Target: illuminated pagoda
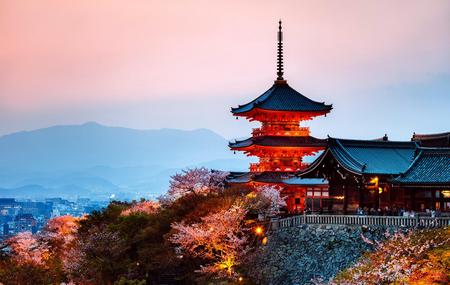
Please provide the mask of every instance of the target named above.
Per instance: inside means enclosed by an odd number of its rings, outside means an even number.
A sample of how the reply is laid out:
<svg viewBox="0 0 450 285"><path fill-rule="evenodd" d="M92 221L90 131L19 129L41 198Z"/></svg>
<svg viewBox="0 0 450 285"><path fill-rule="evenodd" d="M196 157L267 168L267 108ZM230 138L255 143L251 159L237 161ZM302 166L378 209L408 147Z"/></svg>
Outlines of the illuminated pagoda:
<svg viewBox="0 0 450 285"><path fill-rule="evenodd" d="M309 99L291 87L283 77L283 34L280 20L278 34L277 77L272 87L254 100L246 104L231 109L232 114L237 117L244 117L250 121L257 121L261 123L260 127L254 129L250 138L229 143L230 150L243 152L248 156L255 156L259 158L259 162L250 164L250 172L240 173L231 173L227 181L232 184L279 184L285 189L283 193L288 196L288 209L302 210L307 186L316 186L321 189L327 187L327 183L315 179L292 184L284 182L293 174L306 168L308 164L303 161L304 157L316 154L325 148L327 140L311 137L309 127L301 126L301 122L313 119L315 117L325 115L331 111L332 106Z"/></svg>

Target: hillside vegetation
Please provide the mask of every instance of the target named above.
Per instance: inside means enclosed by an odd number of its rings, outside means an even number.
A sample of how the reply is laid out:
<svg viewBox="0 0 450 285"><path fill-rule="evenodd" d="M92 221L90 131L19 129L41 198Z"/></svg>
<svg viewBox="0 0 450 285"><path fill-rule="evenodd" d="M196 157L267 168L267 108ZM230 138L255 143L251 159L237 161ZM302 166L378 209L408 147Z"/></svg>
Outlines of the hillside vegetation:
<svg viewBox="0 0 450 285"><path fill-rule="evenodd" d="M226 173L214 172L201 168L186 171L173 176L168 193L157 201L142 200L131 203L113 202L105 209L80 218L65 216L51 220L45 230L38 234L22 233L8 240L4 246L3 255L0 261L0 281L6 284L59 284L64 281L79 284L202 284L206 282L238 282L244 271L244 259L246 252L256 244L264 231L257 234L253 230L256 225L254 219L258 214L267 215L274 215L283 204L278 191L270 187L261 188L259 193L252 193L244 189L225 189L222 182Z"/></svg>
<svg viewBox="0 0 450 285"><path fill-rule="evenodd" d="M444 229L422 230L405 234L400 233L396 233L388 238L385 242L377 243L376 250L363 256L355 265L340 273L334 280L327 284L345 285L372 284L421 284L425 285L442 284L450 284L450 228ZM369 243L373 241L367 240Z"/></svg>
<svg viewBox="0 0 450 285"><path fill-rule="evenodd" d="M142 200L129 203L114 201L107 208L83 217L62 216L51 220L43 231L34 235L26 231L11 238L3 244L0 259L0 282L7 284L60 284L64 282L72 284L227 284L269 284L270 280L265 283L258 278L273 271L265 270L267 266L277 267L278 272L286 269L286 264L292 267L293 275L282 275L270 284L323 284L322 280L312 278L320 267L329 272L328 277L337 274L335 263L344 266L357 263L339 274L328 284L445 284L449 281L450 248L449 229L403 233L385 234L386 242L376 242L380 232L373 234L366 230L358 232L342 226L337 231L324 225L313 231L302 228L291 228L299 233L293 236L287 232L269 233L267 223L270 218L277 215L285 203L277 188L268 186L259 187L254 191L238 188L225 188L223 183L226 173L197 168L184 171L172 176L168 193L157 200ZM362 252L373 249L373 253L367 253L357 261ZM340 260L327 260L334 256L340 256ZM261 257L260 252L266 255L266 259Z"/></svg>

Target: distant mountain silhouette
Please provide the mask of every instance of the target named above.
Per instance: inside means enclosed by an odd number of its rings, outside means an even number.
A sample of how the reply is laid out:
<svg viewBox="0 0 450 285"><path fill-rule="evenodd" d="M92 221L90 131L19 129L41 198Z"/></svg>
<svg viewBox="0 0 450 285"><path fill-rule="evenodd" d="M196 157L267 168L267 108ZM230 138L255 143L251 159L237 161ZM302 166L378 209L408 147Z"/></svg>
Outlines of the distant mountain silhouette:
<svg viewBox="0 0 450 285"><path fill-rule="evenodd" d="M105 197L112 193L124 192L131 197L138 195L160 194L167 189L169 176L185 167L203 166L226 170L245 170L248 165L248 160L229 151L226 139L207 129L200 129L189 131L171 129L151 130L139 130L117 127L110 127L91 122L82 125L58 126L30 131L14 133L0 137L0 188L0 197L12 192L8 197L14 197L14 192L21 197L35 197L35 192L41 192L42 196L69 195Z"/></svg>
<svg viewBox="0 0 450 285"><path fill-rule="evenodd" d="M233 158L232 153L228 150L226 139L209 130L201 129L186 131L170 129L152 130L138 130L126 128L102 126L96 123L87 123L82 125L66 126L58 126L26 132L20 132L0 137L0 166L19 169L62 170L60 169L76 169L102 165L121 167L144 165L158 165L166 167L181 167L191 164L218 159Z"/></svg>

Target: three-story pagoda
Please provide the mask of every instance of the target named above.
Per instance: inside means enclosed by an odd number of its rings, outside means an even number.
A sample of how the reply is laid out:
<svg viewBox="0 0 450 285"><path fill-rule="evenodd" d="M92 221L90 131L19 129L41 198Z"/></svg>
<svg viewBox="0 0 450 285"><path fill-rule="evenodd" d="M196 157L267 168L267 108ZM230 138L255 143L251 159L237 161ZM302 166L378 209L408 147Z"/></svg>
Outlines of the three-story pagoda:
<svg viewBox="0 0 450 285"><path fill-rule="evenodd" d="M301 122L310 120L317 116L325 115L331 111L333 105L327 105L323 103L314 101L306 97L291 87L284 78L283 63L283 34L280 20L278 35L277 70L277 77L272 87L254 100L246 104L231 109L232 115L246 118L250 121L260 121L261 127L253 129L251 138L229 143L229 147L235 151L243 151L246 155L259 157L259 162L250 164L250 173L232 173L229 178L229 183L269 183L284 184L283 179L288 178L291 174L303 170L308 166L303 160L304 156L313 155L325 148L327 140L311 137L309 128L302 126Z"/></svg>
<svg viewBox="0 0 450 285"><path fill-rule="evenodd" d="M311 100L290 87L283 76L283 34L280 20L278 35L277 78L271 88L249 103L231 109L232 115L245 117L250 121L257 121L261 122L261 127L253 129L252 137L241 141L232 142L229 145L232 150L242 151L247 155L259 157L259 162L250 166L250 172L293 172L302 170L307 166L303 161L304 156L311 155L324 149L327 141L310 136L310 128L301 126L301 122L312 119L317 116L325 115L331 111L333 105L328 105Z"/></svg>

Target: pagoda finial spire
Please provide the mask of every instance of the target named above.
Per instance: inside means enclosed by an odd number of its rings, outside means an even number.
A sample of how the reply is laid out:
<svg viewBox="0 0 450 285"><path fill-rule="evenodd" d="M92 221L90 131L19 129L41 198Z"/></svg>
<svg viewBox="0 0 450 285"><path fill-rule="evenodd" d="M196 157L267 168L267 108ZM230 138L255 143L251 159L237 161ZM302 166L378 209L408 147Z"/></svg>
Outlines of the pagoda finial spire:
<svg viewBox="0 0 450 285"><path fill-rule="evenodd" d="M283 74L284 74L283 69L283 41L282 22L280 18L279 22L278 39L277 64L277 81L284 81Z"/></svg>

